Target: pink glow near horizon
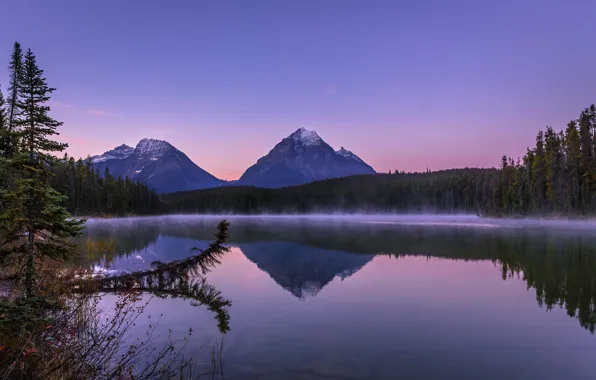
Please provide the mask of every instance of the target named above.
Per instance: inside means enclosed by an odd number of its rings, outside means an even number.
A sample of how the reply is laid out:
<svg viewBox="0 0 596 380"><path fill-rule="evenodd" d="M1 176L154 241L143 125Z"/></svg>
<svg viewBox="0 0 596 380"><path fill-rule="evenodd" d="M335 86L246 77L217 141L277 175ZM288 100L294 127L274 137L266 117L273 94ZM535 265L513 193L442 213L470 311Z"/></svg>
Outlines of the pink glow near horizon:
<svg viewBox="0 0 596 380"><path fill-rule="evenodd" d="M592 0L552 1L546 7L538 0L488 2L465 0L454 3L434 0L374 2L316 1L296 2L264 1L257 4L239 2L234 6L220 2L183 2L177 6L155 1L143 2L143 13L134 2L107 0L95 3L71 1L61 3L14 1L5 5L4 33L0 33L0 63L6 68L12 43L18 39L25 49L31 48L51 87L59 89L52 96L52 116L65 123L60 131L64 140L71 143L68 153L76 157L99 154L123 143L134 145L143 137L167 140L204 169L221 178L233 180L284 137L300 127L316 130L332 147L350 149L381 173L393 170L420 171L469 166L490 167L498 165L502 154L519 157L534 143L536 132L548 125L560 130L583 109L596 101L596 49L589 49L596 34L596 2ZM0 72L0 85L8 87L7 71ZM46 28L48 14L60 28Z"/></svg>
<svg viewBox="0 0 596 380"><path fill-rule="evenodd" d="M361 138L364 128L360 126L352 127L353 135L338 128L318 128L311 126L310 129L317 129L322 138L335 149L343 146L357 154L379 172L387 172L391 170L420 171L467 167L493 167L499 164L500 157L504 154L519 158L525 152L525 148L533 143L535 131L529 131L523 140L511 141L507 136L486 132L485 137L464 135L466 128L461 128L462 137L451 140L433 131L437 127L428 127L429 132L425 133L423 128L408 132L380 126L371 131ZM199 166L221 179L230 180L238 179L246 169L267 153L282 139L295 130L298 126L287 126L257 135L252 134L249 127L246 132L237 128L222 128L222 133L217 133L214 127L206 128L202 134L200 128L177 132L164 128L130 128L110 126L111 117L103 117L101 121L107 125L85 129L85 133L73 133L78 129L70 127L75 123L67 121L71 116L67 112L62 119L66 121L62 129L61 140L69 143L68 154L78 158L102 153L124 143L133 146L142 138L146 137L166 140L185 153ZM225 129L235 136L231 139L224 134ZM120 130L119 133L104 134L104 131ZM444 128L454 134L455 128Z"/></svg>

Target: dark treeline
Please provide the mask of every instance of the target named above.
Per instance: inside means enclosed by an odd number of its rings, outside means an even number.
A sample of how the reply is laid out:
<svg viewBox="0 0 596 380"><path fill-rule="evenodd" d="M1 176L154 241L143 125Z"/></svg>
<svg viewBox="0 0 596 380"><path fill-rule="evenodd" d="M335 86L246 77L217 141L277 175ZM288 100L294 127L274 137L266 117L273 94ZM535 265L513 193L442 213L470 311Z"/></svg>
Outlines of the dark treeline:
<svg viewBox="0 0 596 380"><path fill-rule="evenodd" d="M251 187L231 187L167 194L163 196L163 201L171 212L226 213L278 213L343 212L465 212L484 213L487 205L484 199L490 199L498 178L496 169L456 169L443 171L424 173L401 173L353 176L317 182L299 186L276 189L262 189Z"/></svg>
<svg viewBox="0 0 596 380"><path fill-rule="evenodd" d="M495 188L495 211L505 214L542 214L549 213L582 214L594 214L596 210L596 106L592 105L581 112L577 120L570 121L565 130L558 132L551 127L538 133L535 146L528 150L523 161L502 157L499 185Z"/></svg>
<svg viewBox="0 0 596 380"><path fill-rule="evenodd" d="M224 244L228 236L228 224L224 221L218 225L216 239L205 249L185 260L153 266L152 270L110 278L91 276L89 269L72 267L71 261L76 253L76 239L84 229L86 220L72 217L71 211L77 214L100 214L155 213L160 207L158 195L143 184L115 178L106 170L103 177L93 169L91 162L59 157L68 146L54 139L63 123L50 116L50 98L55 89L49 86L36 57L30 49L24 52L19 43L15 41L9 65L9 83L6 101L0 90L0 281L3 293L0 298L0 379L161 379L184 378L192 374L197 362L181 355L187 338L175 341L168 334L161 349L152 347L153 325L149 326L145 339L127 340L128 332L148 303L141 302L141 292L151 293L163 298L178 297L191 300L194 306L204 305L215 314L222 334L229 330L228 302L214 286L208 284L204 276L207 271L219 262L218 258L229 250ZM102 294L116 294L112 316L106 319L98 307ZM86 244L86 251L106 251L109 246Z"/></svg>
<svg viewBox="0 0 596 380"><path fill-rule="evenodd" d="M322 181L299 186L277 189L262 189L251 187L230 187L166 194L162 198L171 212L186 213L302 213L319 212L452 213L471 213L490 216L513 216L561 214L570 215L592 215L596 213L596 107L592 105L581 113L579 118L570 122L564 131L557 132L551 127L538 133L535 147L529 148L523 160L503 157L499 169L457 169L420 173L396 172L392 174L363 175Z"/></svg>
<svg viewBox="0 0 596 380"><path fill-rule="evenodd" d="M35 183L43 183L58 192L51 201L75 215L106 215L153 214L163 211L157 194L142 183L134 182L126 178L115 178L107 172L102 176L94 170L91 162L65 157L59 160L54 154L63 152L67 144L47 139L46 136L58 135L55 129L63 124L49 117L50 108L47 104L54 89L46 85L43 71L37 65L35 56L30 50L23 54L20 44L15 43L9 65L9 84L6 98L0 89L0 215L11 204L15 205L16 197L23 196L18 192ZM34 191L28 190L30 196Z"/></svg>
<svg viewBox="0 0 596 380"><path fill-rule="evenodd" d="M84 161L80 159L76 161L65 156L59 163L54 165L52 171L54 175L50 183L53 188L68 197L65 205L68 211L75 215L98 215L102 216L111 215L125 215L129 214L140 215L156 214L162 212L163 208L156 192L151 189L141 182L133 181L128 178L117 178L111 175L107 169L102 175L94 169L92 163L88 160Z"/></svg>

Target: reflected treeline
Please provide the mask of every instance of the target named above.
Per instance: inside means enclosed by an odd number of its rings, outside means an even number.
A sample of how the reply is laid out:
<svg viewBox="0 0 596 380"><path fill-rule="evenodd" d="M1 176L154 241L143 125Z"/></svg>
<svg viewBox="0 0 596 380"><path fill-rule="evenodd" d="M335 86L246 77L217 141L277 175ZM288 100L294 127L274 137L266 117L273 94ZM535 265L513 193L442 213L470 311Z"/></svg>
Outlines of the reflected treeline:
<svg viewBox="0 0 596 380"><path fill-rule="evenodd" d="M530 288L534 288L539 305L548 309L558 306L564 308L569 316L578 318L580 325L594 333L596 325L596 247L594 239L588 239L577 236L568 236L564 238L544 232L540 236L532 238L521 236L511 241L505 243L502 251L495 261L500 265L504 279L511 276L520 274Z"/></svg>
<svg viewBox="0 0 596 380"><path fill-rule="evenodd" d="M151 268L146 270L114 276L100 277L93 281L81 280L82 290L104 293L132 291L152 294L161 298L180 298L190 300L192 306L206 306L210 311L214 312L220 332L226 333L230 330L228 309L231 305L230 301L224 298L219 290L209 284L204 276L212 268L220 263L219 258L230 250L224 244L228 238L229 222L221 221L217 226L217 230L214 241L210 243L206 249L194 249L198 252L187 258L164 263L156 261L151 264Z"/></svg>
<svg viewBox="0 0 596 380"><path fill-rule="evenodd" d="M596 323L596 235L585 231L565 231L546 228L475 228L451 226L396 225L314 221L304 219L288 222L255 219L234 221L229 240L230 244L238 245L247 257L265 271L280 285L301 298L309 294L315 295L336 275L354 273L373 257L364 255L361 260L345 253L372 255L385 254L395 257L420 256L460 260L490 260L500 268L504 279L520 275L530 288L535 288L538 305L548 308L559 306L565 308L569 315L578 318L582 326L594 332ZM117 241L129 235L151 235L128 240L139 242L138 250L145 246L140 242L155 241L158 235L199 240L209 240L214 219L173 218L169 220L157 220L127 227L116 226L112 237Z"/></svg>
<svg viewBox="0 0 596 380"><path fill-rule="evenodd" d="M155 243L159 237L160 231L159 225L137 221L113 223L97 222L92 221L87 223L85 230L77 239L77 245L81 254L76 264L92 263L104 260L107 254L111 258L127 256L144 249ZM215 223L211 222L211 229Z"/></svg>

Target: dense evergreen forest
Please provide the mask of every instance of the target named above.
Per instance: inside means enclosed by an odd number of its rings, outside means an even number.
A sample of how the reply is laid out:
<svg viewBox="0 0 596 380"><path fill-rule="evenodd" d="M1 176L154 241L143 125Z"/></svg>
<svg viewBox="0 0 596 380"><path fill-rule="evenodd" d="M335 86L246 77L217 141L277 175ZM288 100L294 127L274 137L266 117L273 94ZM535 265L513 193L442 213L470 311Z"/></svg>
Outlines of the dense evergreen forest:
<svg viewBox="0 0 596 380"><path fill-rule="evenodd" d="M527 150L522 159L502 157L499 168L487 169L469 168L417 173L396 172L389 174L365 175L333 179L280 189L268 189L232 186L176 193L159 196L146 185L126 178L116 178L107 171L103 174L95 171L90 161L76 160L65 155L63 159L48 155L44 156L43 164L48 170L48 185L63 196L60 201L67 211L75 215L144 215L162 213L310 213L314 212L455 213L470 213L491 216L562 215L596 215L596 106L592 105L582 111L577 119L570 121L565 129L559 132L549 127L537 134L535 145ZM27 151L25 131L27 100L15 90L14 82L25 74L23 69L15 70L25 62L16 62L17 56L13 54L10 71L12 75L7 99L0 93L0 155L6 162L0 166L0 189L8 189L15 178L19 177L19 168L10 164ZM59 142L47 147L37 146L33 148L61 152L68 146ZM55 128L62 124L51 120L42 120ZM36 101L50 99L36 94ZM51 108L44 104L43 112L47 113ZM49 94L54 90L46 86L45 93ZM4 205L0 201L0 213Z"/></svg>
<svg viewBox="0 0 596 380"><path fill-rule="evenodd" d="M579 119L570 121L565 130L557 133L551 126L538 133L535 146L528 149L522 160L502 157L500 167L495 169L481 169L469 168L420 173L396 172L392 174L365 175L334 179L293 187L277 189L262 189L251 187L230 187L166 194L162 198L171 213L282 213L335 212L421 212L454 213L462 212L490 216L565 215L592 215L596 213L596 107L593 105L581 112Z"/></svg>
<svg viewBox="0 0 596 380"><path fill-rule="evenodd" d="M156 214L164 211L158 196L154 191L141 182L132 181L128 178L114 178L107 169L102 175L95 170L89 160L84 161L80 159L76 161L66 156L52 167L53 176L50 183L53 188L66 196L65 205L68 211L73 214L86 216L97 215L101 216L134 214L135 215L143 215Z"/></svg>
<svg viewBox="0 0 596 380"><path fill-rule="evenodd" d="M486 169L457 169L453 170L425 173L407 173L363 175L326 180L299 186L276 189L263 189L251 187L231 187L167 194L163 195L163 201L171 212L210 213L284 213L341 212L482 212L484 205L482 201L493 193L491 185L495 180L497 171Z"/></svg>
<svg viewBox="0 0 596 380"><path fill-rule="evenodd" d="M163 211L158 195L144 184L125 178L115 178L107 171L102 175L94 170L90 161L76 160L65 155L62 159L47 155L41 164L48 170L46 174L49 185L65 197L59 201L71 214L89 216L124 215L133 214L138 215L155 214ZM22 174L22 170L16 164L16 158L27 150L27 122L25 118L28 104L16 90L14 84L23 73L24 68L18 69L23 63L18 51L13 54L11 65L11 85L9 89L9 97L5 99L0 89L0 156L2 160L0 167L0 191L6 192ZM47 147L63 150L67 145L54 142ZM2 212L7 199L0 201L0 212ZM49 119L50 124L55 127L62 124ZM50 112L50 107L43 105L43 112ZM47 98L35 93L36 100ZM46 93L51 93L54 89L46 88ZM31 92L39 92L38 88L33 88ZM35 145L36 150L43 147Z"/></svg>
<svg viewBox="0 0 596 380"><path fill-rule="evenodd" d="M522 161L514 161L510 158L502 157L499 183L495 186L494 203L495 211L505 214L557 213L576 214L596 214L596 106L592 105L582 111L578 119L570 121L564 130L557 132L550 126L537 134L535 147L528 150Z"/></svg>
<svg viewBox="0 0 596 380"><path fill-rule="evenodd" d="M54 139L62 123L51 116L49 102L54 89L48 85L43 70L39 68L36 57L30 49L24 52L19 43L15 42L9 65L9 84L7 101L0 90L0 288L0 379L124 379L185 378L193 374L196 360L183 357L180 349L173 348L182 341L167 336L161 349L149 346L154 331L150 325L145 339L126 342L127 333L147 304L139 304L141 292L193 300L193 306L204 305L215 314L221 333L229 332L229 314L227 309L231 304L218 290L207 282L204 276L230 248L223 245L228 237L228 223L224 220L218 224L215 239L205 250L195 250L197 254L146 270L107 278L94 276L88 268L75 266L72 260L77 252L76 239L84 229L86 221L70 214L101 214L154 213L161 209L157 194L143 184L113 177L107 170L102 177L94 170L90 161L75 160L65 155L60 159L67 145ZM109 319L98 308L102 295L110 293L117 297ZM86 244L84 250L100 256L111 247ZM137 363L152 363L140 368Z"/></svg>

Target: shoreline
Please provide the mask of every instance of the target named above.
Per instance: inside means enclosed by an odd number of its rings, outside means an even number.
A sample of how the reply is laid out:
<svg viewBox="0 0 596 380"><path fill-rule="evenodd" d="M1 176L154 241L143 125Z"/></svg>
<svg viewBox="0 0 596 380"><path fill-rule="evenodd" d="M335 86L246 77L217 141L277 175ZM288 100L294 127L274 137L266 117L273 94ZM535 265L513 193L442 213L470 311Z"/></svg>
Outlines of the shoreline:
<svg viewBox="0 0 596 380"><path fill-rule="evenodd" d="M480 216L473 214L412 214L364 213L342 214L338 213L328 214L319 213L305 214L213 214L166 214L146 216L107 217L89 217L86 223L101 223L110 221L157 220L176 219L180 220L221 219L232 219L257 220L262 219L276 220L313 221L342 222L363 224L428 225L483 227L577 227L584 229L596 229L596 216L575 217L567 216L550 216L522 217L518 216L504 217Z"/></svg>
<svg viewBox="0 0 596 380"><path fill-rule="evenodd" d="M72 215L71 218L84 219L105 219L144 218L167 217L175 216L179 217L183 216L192 217L243 217L247 218L268 217L370 217L436 217L440 218L453 217L463 217L481 220L489 219L500 220L542 220L565 221L596 221L596 214L587 216L577 215L505 215L501 216L487 215L480 215L469 213L393 213L380 212L346 213L341 212L283 213L253 213L249 214L243 213L223 212L221 213L169 213L146 215L133 214L119 215Z"/></svg>

